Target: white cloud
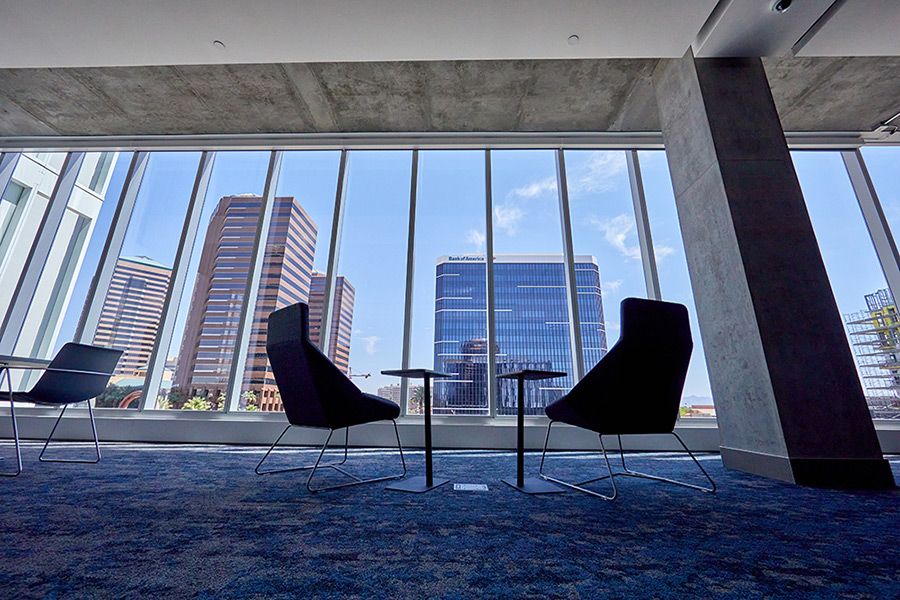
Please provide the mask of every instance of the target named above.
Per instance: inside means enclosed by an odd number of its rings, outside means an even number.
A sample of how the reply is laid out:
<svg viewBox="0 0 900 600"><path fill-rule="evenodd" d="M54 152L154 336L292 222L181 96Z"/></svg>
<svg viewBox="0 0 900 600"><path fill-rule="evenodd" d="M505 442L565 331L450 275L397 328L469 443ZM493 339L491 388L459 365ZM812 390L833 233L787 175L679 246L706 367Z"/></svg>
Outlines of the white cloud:
<svg viewBox="0 0 900 600"><path fill-rule="evenodd" d="M594 151L589 156L585 163L569 169L567 174L569 195L578 196L593 193L599 193L611 191L617 188L628 179L621 176L625 171L627 167L624 153L619 151Z"/></svg>
<svg viewBox="0 0 900 600"><path fill-rule="evenodd" d="M641 257L639 245L628 245L628 239L635 229L635 224L634 219L626 214L622 214L610 219L603 220L593 215L589 219L590 225L599 231L603 232L606 241L616 248L619 252L628 258L639 260Z"/></svg>
<svg viewBox="0 0 900 600"><path fill-rule="evenodd" d="M371 336L358 338L364 343L364 348L365 352L369 355L375 354L376 350L376 343L382 339L377 336L373 335Z"/></svg>
<svg viewBox="0 0 900 600"><path fill-rule="evenodd" d="M524 211L520 207L510 203L494 207L494 222L495 226L506 231L507 235L512 236L516 234L518 225L525 215Z"/></svg>
<svg viewBox="0 0 900 600"><path fill-rule="evenodd" d="M654 245L654 255L657 262L661 261L665 258L675 253L675 249L669 246L663 245Z"/></svg>
<svg viewBox="0 0 900 600"><path fill-rule="evenodd" d="M601 290L604 295L609 294L617 295L624 281L620 279L620 280L601 282Z"/></svg>
<svg viewBox="0 0 900 600"><path fill-rule="evenodd" d="M478 252L481 252L484 248L486 238L485 234L478 231L474 229L469 229L466 233L466 241L467 243L475 245Z"/></svg>
<svg viewBox="0 0 900 600"><path fill-rule="evenodd" d="M507 194L507 198L516 197L527 199L533 198L548 193L555 193L557 189L557 184L555 175L544 179L532 182L522 187L513 189Z"/></svg>

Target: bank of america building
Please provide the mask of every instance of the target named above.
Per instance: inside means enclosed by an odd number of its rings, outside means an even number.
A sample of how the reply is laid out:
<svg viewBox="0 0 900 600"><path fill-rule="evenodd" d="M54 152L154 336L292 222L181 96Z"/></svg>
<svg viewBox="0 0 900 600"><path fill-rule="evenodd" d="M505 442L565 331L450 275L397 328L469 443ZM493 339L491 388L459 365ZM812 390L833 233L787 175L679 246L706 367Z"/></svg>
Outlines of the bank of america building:
<svg viewBox="0 0 900 600"><path fill-rule="evenodd" d="M567 372L568 377L526 382L526 409L528 414L542 414L543 407L561 396L574 385L563 255L525 254L499 254L494 256L495 351L497 374L529 368ZM488 414L488 366L486 271L485 255L470 254L438 257L436 273L434 366L436 370L453 374L451 378L436 380L434 384L434 412L440 414ZM602 305L599 268L594 256L580 255L575 257L575 271L585 371L589 370L607 351L607 340ZM514 381L498 379L497 404L499 414L516 414L516 385Z"/></svg>

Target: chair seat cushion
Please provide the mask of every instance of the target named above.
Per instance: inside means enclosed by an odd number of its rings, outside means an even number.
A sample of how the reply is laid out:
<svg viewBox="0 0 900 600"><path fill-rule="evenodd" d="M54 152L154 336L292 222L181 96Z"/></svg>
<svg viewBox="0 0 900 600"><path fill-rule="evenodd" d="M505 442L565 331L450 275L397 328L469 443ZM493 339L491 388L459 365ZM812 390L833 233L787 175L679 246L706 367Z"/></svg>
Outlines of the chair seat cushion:
<svg viewBox="0 0 900 600"><path fill-rule="evenodd" d="M370 394L362 393L361 401L354 403L352 410L345 411L337 423L332 424L334 429L373 422L374 421L396 419L400 414L400 407L389 400Z"/></svg>
<svg viewBox="0 0 900 600"><path fill-rule="evenodd" d="M37 397L27 392L13 392L13 401L16 402L30 403L51 406L60 406L64 404L68 404L68 402L56 402L51 399L46 399L42 397ZM0 401L6 401L9 397L8 393L2 392L0 395Z"/></svg>

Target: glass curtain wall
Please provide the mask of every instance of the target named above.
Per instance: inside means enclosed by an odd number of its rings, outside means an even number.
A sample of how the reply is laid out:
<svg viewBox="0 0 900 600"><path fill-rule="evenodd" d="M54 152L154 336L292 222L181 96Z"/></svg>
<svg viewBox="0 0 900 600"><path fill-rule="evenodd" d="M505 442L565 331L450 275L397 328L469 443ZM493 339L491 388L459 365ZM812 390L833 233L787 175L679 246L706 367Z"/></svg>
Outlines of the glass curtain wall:
<svg viewBox="0 0 900 600"><path fill-rule="evenodd" d="M436 370L449 373L452 377L433 380L433 414L488 416L490 412L488 393L486 262L485 152L480 150L429 150L419 152L418 195L416 215L412 334L410 368L432 367ZM411 414L421 414L424 389L419 382L411 382L407 410Z"/></svg>
<svg viewBox="0 0 900 600"><path fill-rule="evenodd" d="M543 415L543 408L563 395L574 385L575 375L569 330L571 321L569 312L561 229L556 167L556 152L552 150L507 150L491 152L494 310L496 373L504 373L527 369L564 372L566 377L525 382L524 410L529 415ZM517 381L501 378L497 383L497 415L516 415L518 404ZM578 257L576 268L583 269L593 266L589 257Z"/></svg>
<svg viewBox="0 0 900 600"><path fill-rule="evenodd" d="M97 407L280 410L280 401L265 358L265 315L297 300L324 305L341 150L285 151L272 205L272 220L264 245L255 311L251 311L245 372L235 375L234 350L247 290L250 259L257 240L270 151L208 153L204 164L200 152L151 152L141 182L122 192L133 154L87 152L62 205L60 226L35 279L36 296L49 298L22 311L16 354L49 357L70 338L124 349L125 355ZM334 360L363 390L400 401L403 383L379 376L380 370L402 366L435 368L452 375L433 384L435 414L484 416L514 414L515 398L501 383L492 394L491 354L499 372L524 366L572 372L568 310L555 150L492 150L472 150L424 150L418 152L408 365L402 365L413 153L409 150L350 150L331 301L333 325L324 333ZM839 151L793 153L812 221L875 418L894 418L899 411L900 369L893 340L900 337L900 323ZM564 159L585 372L618 340L618 304L623 297L647 295L625 151L566 150ZM681 409L684 416L713 416L714 411L664 152L643 150L639 155L661 297L688 305L696 344ZM67 156L64 152L20 154L0 202L0 300L8 309ZM897 224L900 202L893 176L900 157L898 148L870 148L863 152L889 224ZM574 383L574 379L536 384L528 412L535 414ZM120 198L137 198L117 226L121 242L112 258L103 254ZM420 414L423 388L413 381L407 395L407 413ZM103 261L112 261L107 282L90 293ZM488 331L488 283L494 296L494 330ZM214 163L209 181L198 180L198 165ZM493 281L487 279L487 248L492 247ZM230 380L242 384L234 393L228 389ZM485 193L489 165L490 197Z"/></svg>
<svg viewBox="0 0 900 600"><path fill-rule="evenodd" d="M678 302L687 306L694 346L682 396L680 411L681 417L715 417L715 408L709 380L705 354L698 321L668 165L664 151L645 151L638 154L659 281L661 298L666 301Z"/></svg>
<svg viewBox="0 0 900 600"><path fill-rule="evenodd" d="M238 410L271 412L284 410L266 353L267 318L271 312L298 302L310 303L310 309L321 316L321 306L313 306L316 299L321 303L321 294L315 295L314 290L323 290L328 258L340 156L340 151L297 151L284 153L277 185L269 232L265 243L264 256L241 393L238 403ZM318 343L318 330L313 340Z"/></svg>
<svg viewBox="0 0 900 600"><path fill-rule="evenodd" d="M883 270L874 248L856 196L840 153L832 151L794 151L792 156L838 309L842 316L850 347L853 353L871 415L875 418L900 418L897 393L900 388L897 357L900 352L900 332L894 303L888 290Z"/></svg>

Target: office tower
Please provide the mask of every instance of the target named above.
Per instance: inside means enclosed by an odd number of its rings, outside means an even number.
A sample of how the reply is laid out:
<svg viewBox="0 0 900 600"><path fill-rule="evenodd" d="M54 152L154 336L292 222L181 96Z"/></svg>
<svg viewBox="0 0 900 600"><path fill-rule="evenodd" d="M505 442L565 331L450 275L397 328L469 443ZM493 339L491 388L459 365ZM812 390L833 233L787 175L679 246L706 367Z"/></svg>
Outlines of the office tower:
<svg viewBox="0 0 900 600"><path fill-rule="evenodd" d="M561 255L510 255L494 256L495 306L495 352L498 373L527 369L555 370L570 373L566 378L527 382L525 404L529 413L537 414L545 406L562 395L574 383L563 259ZM486 265L484 255L441 256L437 261L436 284L434 366L436 370L453 373L454 377L434 381L434 412L458 414L486 414L488 407L486 292ZM591 256L576 256L576 279L585 371L593 366L607 350L607 344L601 299L599 271L596 259ZM502 414L514 414L516 409L515 381L498 380L498 411Z"/></svg>
<svg viewBox="0 0 900 600"><path fill-rule="evenodd" d="M85 155L46 259L42 266L41 275L30 301L31 306L18 333L18 339L12 353L24 356L49 356L58 344L60 331L74 287L83 266L84 257L104 201L107 188L118 154L114 152L94 152ZM38 152L21 154L9 165L13 170L5 189L0 189L0 315L7 311L34 243L66 158L65 153Z"/></svg>
<svg viewBox="0 0 900 600"><path fill-rule="evenodd" d="M331 319L331 327L328 351L328 356L345 374L350 375L349 359L355 291L352 285L343 277L339 276L335 282L335 288ZM324 299L326 275L313 271L309 296L310 332L310 339L314 344L319 345L319 340Z"/></svg>
<svg viewBox="0 0 900 600"><path fill-rule="evenodd" d="M399 384L390 384L377 388L377 394L378 396L392 401L400 405L401 385Z"/></svg>
<svg viewBox="0 0 900 600"><path fill-rule="evenodd" d="M227 390L233 352L247 281L248 271L262 199L254 195L238 195L221 198L207 228L173 385L187 397L199 395L215 399ZM281 406L274 380L266 359L266 317L272 311L308 298L316 244L317 226L293 197L276 197L261 273L259 292L251 332L247 361L243 379L243 389L253 392L257 398L257 406L265 410L279 410Z"/></svg>
<svg viewBox="0 0 900 600"><path fill-rule="evenodd" d="M208 226L173 385L187 397L199 395L215 399L226 392L231 365L231 359L244 296L251 252L262 199L254 194L222 197ZM276 197L261 273L259 291L251 331L240 404L243 409L254 395L256 407L265 411L277 411L282 409L274 377L269 367L266 352L266 319L270 312L297 302L308 302L310 306L311 338L317 343L319 329L312 326L321 320L325 276L312 271L316 246L317 226L293 197ZM332 338L329 356L345 373L349 373L349 348L351 332L354 289L343 277L337 277L335 289Z"/></svg>
<svg viewBox="0 0 900 600"><path fill-rule="evenodd" d="M888 289L882 289L865 296L866 311L844 316L857 365L866 394L866 400L873 418L900 418L900 329L900 317L897 313L896 305Z"/></svg>
<svg viewBox="0 0 900 600"><path fill-rule="evenodd" d="M93 339L94 344L120 349L124 352L115 369L115 375L133 375L139 371L145 371L155 342L171 275L171 269L146 256L119 257L113 272L108 292L102 307L96 332Z"/></svg>

